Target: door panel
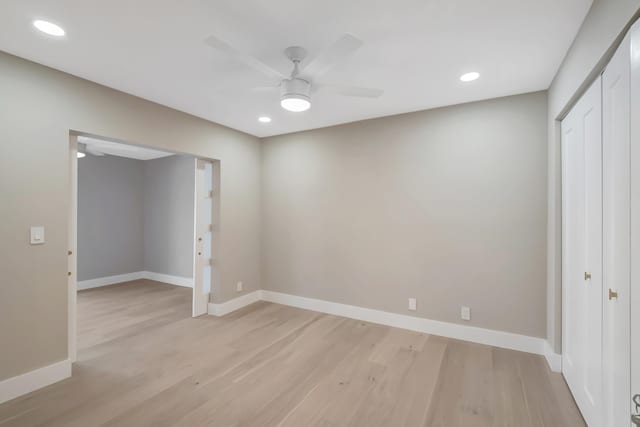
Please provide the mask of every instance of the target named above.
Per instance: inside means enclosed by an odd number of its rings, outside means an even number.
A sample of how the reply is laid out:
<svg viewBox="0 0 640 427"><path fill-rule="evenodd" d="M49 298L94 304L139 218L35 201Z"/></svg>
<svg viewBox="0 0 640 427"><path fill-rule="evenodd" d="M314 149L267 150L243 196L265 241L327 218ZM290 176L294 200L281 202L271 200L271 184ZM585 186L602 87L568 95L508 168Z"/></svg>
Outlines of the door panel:
<svg viewBox="0 0 640 427"><path fill-rule="evenodd" d="M629 426L630 362L630 194L630 49L630 39L626 38L608 65L603 75L603 210L603 263L604 269L603 292L603 330L604 370L605 421L603 425L610 426Z"/></svg>
<svg viewBox="0 0 640 427"><path fill-rule="evenodd" d="M602 417L602 207L601 84L599 78L582 97L562 123L562 148L563 246L563 373L588 425L600 426Z"/></svg>
<svg viewBox="0 0 640 427"><path fill-rule="evenodd" d="M194 249L194 276L193 297L192 316L196 317L208 313L209 296L211 289L212 249L213 198L212 200L213 170L212 162L200 159L195 159L195 201L194 210L195 214L194 225L195 244Z"/></svg>
<svg viewBox="0 0 640 427"><path fill-rule="evenodd" d="M580 269L580 261L583 257L578 253L583 250L582 233L578 232L582 227L578 213L580 209L576 208L581 204L581 188L576 184L582 175L582 163L568 160L582 157L582 145L575 142L579 138L578 131L573 122L573 117L569 117L562 123L562 154L563 160L562 175L563 227L563 284L563 301L576 301L581 295L574 292L575 271ZM576 328L575 319L579 317L575 312L583 306L577 303L571 304L566 303L563 308L563 371L569 382L573 381L573 377L577 375L577 368L574 358L574 352L579 352L578 343L582 342L582 328Z"/></svg>
<svg viewBox="0 0 640 427"><path fill-rule="evenodd" d="M582 324L586 326L584 333L586 354L584 354L585 362L584 373L584 388L595 413L602 404L602 356L601 352L602 344L602 264L602 149L601 126L601 107L594 107L584 114L583 119L585 162L584 213L585 241L585 272L592 276L587 281L582 274L584 293L584 310L582 314ZM599 91L601 85L596 85Z"/></svg>

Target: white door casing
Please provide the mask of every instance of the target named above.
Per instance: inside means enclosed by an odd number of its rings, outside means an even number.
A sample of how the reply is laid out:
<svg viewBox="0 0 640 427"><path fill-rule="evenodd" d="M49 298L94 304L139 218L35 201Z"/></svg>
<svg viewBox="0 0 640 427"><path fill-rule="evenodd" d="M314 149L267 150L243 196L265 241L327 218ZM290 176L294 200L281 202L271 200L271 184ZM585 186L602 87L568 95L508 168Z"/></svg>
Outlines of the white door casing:
<svg viewBox="0 0 640 427"><path fill-rule="evenodd" d="M77 136L70 133L69 140L69 180L68 184L69 188L68 235L68 254L67 258L68 264L68 284L68 334L67 338L68 344L68 357L71 362L75 362L77 358L77 254L77 203L78 181Z"/></svg>
<svg viewBox="0 0 640 427"><path fill-rule="evenodd" d="M630 227L631 231L630 254L630 337L631 357L630 361L631 377L631 396L640 395L640 88L640 22L636 22L630 31L630 150L630 159L631 163L630 172ZM640 415L640 409L631 403L631 412Z"/></svg>
<svg viewBox="0 0 640 427"><path fill-rule="evenodd" d="M585 419L590 426L601 426L602 411L602 207L601 79L597 79L562 122L562 215L563 323L563 374Z"/></svg>

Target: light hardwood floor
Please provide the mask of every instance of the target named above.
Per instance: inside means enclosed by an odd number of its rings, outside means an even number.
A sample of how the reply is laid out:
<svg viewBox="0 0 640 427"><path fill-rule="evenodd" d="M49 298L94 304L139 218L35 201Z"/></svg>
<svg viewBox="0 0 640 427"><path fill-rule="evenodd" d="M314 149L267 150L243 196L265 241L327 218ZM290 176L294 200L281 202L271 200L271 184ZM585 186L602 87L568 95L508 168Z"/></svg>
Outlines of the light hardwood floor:
<svg viewBox="0 0 640 427"><path fill-rule="evenodd" d="M191 319L191 290L143 280L78 293L79 358L69 379L0 406L0 426L302 426L554 426L584 426L581 418L561 376L550 372L543 357L442 338L274 304L260 302L222 318L207 316Z"/></svg>

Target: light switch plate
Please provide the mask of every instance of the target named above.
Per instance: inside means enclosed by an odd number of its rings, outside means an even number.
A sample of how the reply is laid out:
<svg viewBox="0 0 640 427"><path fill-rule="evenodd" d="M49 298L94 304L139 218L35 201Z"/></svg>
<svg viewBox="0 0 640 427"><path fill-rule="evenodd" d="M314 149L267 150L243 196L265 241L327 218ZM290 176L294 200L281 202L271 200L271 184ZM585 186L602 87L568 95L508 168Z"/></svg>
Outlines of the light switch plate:
<svg viewBox="0 0 640 427"><path fill-rule="evenodd" d="M470 308L471 307L463 306L461 308L461 319L463 320L470 321L471 317L471 313Z"/></svg>
<svg viewBox="0 0 640 427"><path fill-rule="evenodd" d="M45 230L43 226L32 226L30 230L30 243L33 245L45 244Z"/></svg>
<svg viewBox="0 0 640 427"><path fill-rule="evenodd" d="M237 292L242 292L243 290L243 283L244 282L240 281L238 282L237 283L236 289L237 287Z"/></svg>
<svg viewBox="0 0 640 427"><path fill-rule="evenodd" d="M416 298L409 298L408 303L408 310L412 311L416 311L417 307L417 302Z"/></svg>

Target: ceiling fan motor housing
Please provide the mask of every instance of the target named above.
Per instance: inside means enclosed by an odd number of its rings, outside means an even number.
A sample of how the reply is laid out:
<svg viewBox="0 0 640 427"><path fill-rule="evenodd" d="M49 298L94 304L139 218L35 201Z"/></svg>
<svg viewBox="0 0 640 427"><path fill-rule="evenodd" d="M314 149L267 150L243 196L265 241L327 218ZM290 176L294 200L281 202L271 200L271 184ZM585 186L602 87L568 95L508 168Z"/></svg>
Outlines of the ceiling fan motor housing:
<svg viewBox="0 0 640 427"><path fill-rule="evenodd" d="M310 102L310 94L311 84L307 81L303 79L293 77L295 78L287 79L283 80L281 84L281 99L286 99L293 98L304 99Z"/></svg>

